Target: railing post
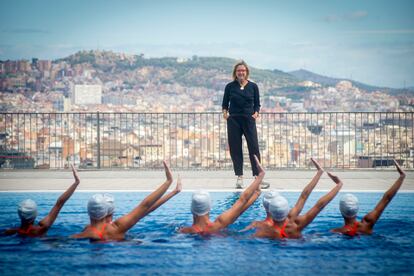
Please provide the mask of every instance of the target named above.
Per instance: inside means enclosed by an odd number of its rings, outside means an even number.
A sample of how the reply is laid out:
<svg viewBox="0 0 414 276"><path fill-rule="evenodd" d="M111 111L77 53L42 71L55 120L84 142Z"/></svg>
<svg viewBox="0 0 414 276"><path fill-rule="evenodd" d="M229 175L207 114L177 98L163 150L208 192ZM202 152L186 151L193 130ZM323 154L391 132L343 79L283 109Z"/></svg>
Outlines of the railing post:
<svg viewBox="0 0 414 276"><path fill-rule="evenodd" d="M101 168L101 164L100 147L100 115L98 110L97 115L97 168L99 169Z"/></svg>

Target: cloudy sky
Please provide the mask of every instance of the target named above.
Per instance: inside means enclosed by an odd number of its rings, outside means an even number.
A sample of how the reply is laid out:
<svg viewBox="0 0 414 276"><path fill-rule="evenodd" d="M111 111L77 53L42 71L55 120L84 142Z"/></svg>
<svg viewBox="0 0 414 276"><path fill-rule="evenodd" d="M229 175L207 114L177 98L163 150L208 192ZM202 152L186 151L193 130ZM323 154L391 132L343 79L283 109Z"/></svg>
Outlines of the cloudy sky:
<svg viewBox="0 0 414 276"><path fill-rule="evenodd" d="M0 59L28 59L35 57L43 59L53 59L67 56L79 50L99 49L138 54L142 53L148 57L174 56L187 57L194 55L242 58L255 67L288 71L303 68L326 76L351 78L368 84L393 87L414 86L414 1L408 0L340 0L292 0L288 1L216 0L193 1L189 0L150 0L122 1L90 0L52 1L34 0L0 0L1 14L0 21Z"/></svg>

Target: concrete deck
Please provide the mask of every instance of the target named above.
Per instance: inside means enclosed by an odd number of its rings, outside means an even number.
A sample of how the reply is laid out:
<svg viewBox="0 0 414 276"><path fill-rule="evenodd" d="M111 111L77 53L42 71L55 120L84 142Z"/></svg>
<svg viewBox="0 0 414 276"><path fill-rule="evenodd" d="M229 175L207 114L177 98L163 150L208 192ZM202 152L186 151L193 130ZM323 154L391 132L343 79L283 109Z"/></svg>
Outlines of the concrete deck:
<svg viewBox="0 0 414 276"><path fill-rule="evenodd" d="M165 180L165 173L160 170L149 171L131 170L106 170L84 171L80 170L79 174L81 181L78 191L147 191L152 190ZM72 173L68 170L64 171L34 170L0 170L0 192L15 191L61 191L66 189L73 181ZM350 171L332 171L345 183L341 191L386 191L399 176L395 170L379 171L363 171L354 170ZM235 181L236 179L232 171L203 171L173 171L174 179L179 172L182 178L184 192L200 189L206 189L212 191L234 191ZM301 191L313 176L316 171L308 170L280 170L280 171L266 171L265 181L270 182L270 188L288 191ZM400 190L404 192L414 192L414 171L408 171L407 176ZM324 174L314 191L327 191L333 187L333 182ZM248 171L245 177L244 183L249 184L253 179Z"/></svg>

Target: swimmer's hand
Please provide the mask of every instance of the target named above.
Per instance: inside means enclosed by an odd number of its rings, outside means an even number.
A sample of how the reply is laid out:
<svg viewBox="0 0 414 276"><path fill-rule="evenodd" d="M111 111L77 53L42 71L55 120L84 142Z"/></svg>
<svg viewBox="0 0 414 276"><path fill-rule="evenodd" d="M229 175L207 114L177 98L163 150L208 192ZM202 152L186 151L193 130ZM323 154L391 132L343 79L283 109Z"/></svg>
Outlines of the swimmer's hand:
<svg viewBox="0 0 414 276"><path fill-rule="evenodd" d="M172 183L173 179L171 171L165 160L163 162L164 167L167 180L167 181Z"/></svg>
<svg viewBox="0 0 414 276"><path fill-rule="evenodd" d="M75 179L75 183L78 184L80 183L80 181L79 177L77 173L77 171L73 164L71 164L71 168L73 173L73 175Z"/></svg>
<svg viewBox="0 0 414 276"><path fill-rule="evenodd" d="M320 165L314 158L310 158L314 165L316 167L318 171L322 171L323 173L324 170Z"/></svg>
<svg viewBox="0 0 414 276"><path fill-rule="evenodd" d="M328 176L337 184L341 183L341 180L336 176L329 172L327 172Z"/></svg>
<svg viewBox="0 0 414 276"><path fill-rule="evenodd" d="M251 224L241 230L237 231L239 232L242 233L240 232L245 232L255 228L257 227L256 222L252 222Z"/></svg>
<svg viewBox="0 0 414 276"><path fill-rule="evenodd" d="M406 175L405 173L400 166L396 160L395 159L393 160L398 172L399 172L400 176L400 177L404 177L404 179Z"/></svg>
<svg viewBox="0 0 414 276"><path fill-rule="evenodd" d="M259 160L257 156L255 154L254 156L256 163L257 168L259 173L258 177L259 177L263 178L265 174L265 173L264 169Z"/></svg>
<svg viewBox="0 0 414 276"><path fill-rule="evenodd" d="M178 174L176 188L175 187L175 192L178 193L182 191L182 183L180 174Z"/></svg>

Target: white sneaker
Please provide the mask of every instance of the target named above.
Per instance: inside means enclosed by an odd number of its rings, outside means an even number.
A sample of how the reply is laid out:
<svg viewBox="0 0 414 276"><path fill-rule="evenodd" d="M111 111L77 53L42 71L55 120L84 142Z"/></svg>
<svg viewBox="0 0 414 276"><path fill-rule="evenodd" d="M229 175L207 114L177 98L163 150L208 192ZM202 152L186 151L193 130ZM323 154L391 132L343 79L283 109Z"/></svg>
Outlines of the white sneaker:
<svg viewBox="0 0 414 276"><path fill-rule="evenodd" d="M270 183L263 181L262 181L260 185L261 185L261 189L268 189L270 187Z"/></svg>
<svg viewBox="0 0 414 276"><path fill-rule="evenodd" d="M244 188L243 181L243 177L238 177L236 183L236 189L242 189Z"/></svg>

